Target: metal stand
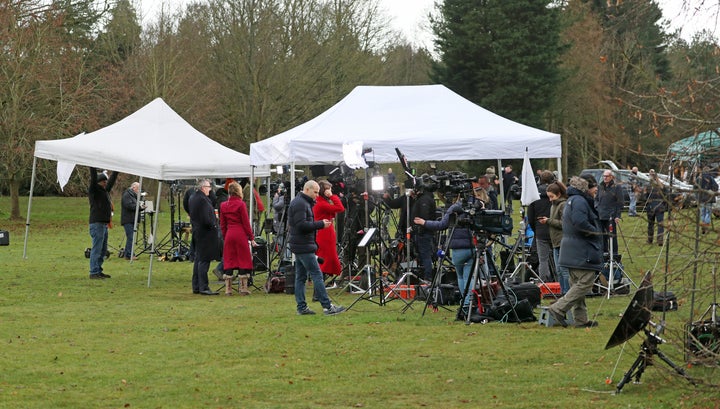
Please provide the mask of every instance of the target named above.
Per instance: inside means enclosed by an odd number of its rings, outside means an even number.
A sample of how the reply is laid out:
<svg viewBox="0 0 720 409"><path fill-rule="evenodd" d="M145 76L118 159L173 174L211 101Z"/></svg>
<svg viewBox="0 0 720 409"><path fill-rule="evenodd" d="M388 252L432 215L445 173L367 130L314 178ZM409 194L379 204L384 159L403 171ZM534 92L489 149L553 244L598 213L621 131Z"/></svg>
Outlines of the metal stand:
<svg viewBox="0 0 720 409"><path fill-rule="evenodd" d="M608 300L613 292L625 287L629 287L631 284L636 288L638 288L637 284L635 283L618 263L615 259L615 255L613 251L614 238L612 234L614 230L612 223L609 226L609 244L608 248L609 259L607 263L609 264L607 283L597 282L595 284L598 288L607 292L607 298ZM620 284L621 285L615 286L615 271L621 271ZM598 277L602 282L603 275L601 271ZM623 284L622 280L624 276L628 281Z"/></svg>
<svg viewBox="0 0 720 409"><path fill-rule="evenodd" d="M524 279L525 271L529 271L534 278L547 290L549 294L555 294L539 275L526 260L525 242L526 238L525 233L526 226L524 220L520 223L519 235L516 243L512 251L512 255L516 252L518 247L521 246L521 261L516 266L514 270L506 280L507 281L512 281L515 277L517 273L521 273Z"/></svg>
<svg viewBox="0 0 720 409"><path fill-rule="evenodd" d="M684 370L673 362L658 349L658 345L665 342L659 335L652 333L647 327L643 329L647 338L643 341L639 355L630 368L625 374L623 378L616 386L616 393L620 393L624 385L633 377L635 377L634 383L638 384L643 373L648 365L652 365L653 361L653 355L656 355L664 362L693 385L696 385L693 379L687 376ZM655 326L655 324L650 320L649 325Z"/></svg>

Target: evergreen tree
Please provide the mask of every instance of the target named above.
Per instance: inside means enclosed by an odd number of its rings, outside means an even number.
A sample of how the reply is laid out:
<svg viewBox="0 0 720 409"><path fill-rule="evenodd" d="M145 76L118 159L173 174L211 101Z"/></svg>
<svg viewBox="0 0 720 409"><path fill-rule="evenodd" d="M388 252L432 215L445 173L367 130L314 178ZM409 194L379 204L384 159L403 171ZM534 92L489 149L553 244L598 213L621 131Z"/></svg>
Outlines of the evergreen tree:
<svg viewBox="0 0 720 409"><path fill-rule="evenodd" d="M504 117L536 127L545 127L544 115L554 100L557 85L560 79L558 62L564 48L560 42L559 10L548 0L446 0L439 5L440 17L431 20L434 33L436 37L435 46L441 60L434 64L431 76L434 81L444 84L468 99Z"/></svg>

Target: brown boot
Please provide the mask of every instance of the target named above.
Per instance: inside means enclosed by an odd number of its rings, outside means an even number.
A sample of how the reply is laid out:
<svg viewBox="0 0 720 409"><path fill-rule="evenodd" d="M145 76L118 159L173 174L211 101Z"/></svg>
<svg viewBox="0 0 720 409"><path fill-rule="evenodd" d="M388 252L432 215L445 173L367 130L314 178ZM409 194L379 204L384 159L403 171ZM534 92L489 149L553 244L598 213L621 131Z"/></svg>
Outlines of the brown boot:
<svg viewBox="0 0 720 409"><path fill-rule="evenodd" d="M233 275L229 275L223 274L223 278L225 282L226 287L225 290L225 295L230 296L234 295L233 294Z"/></svg>
<svg viewBox="0 0 720 409"><path fill-rule="evenodd" d="M251 293L248 288L248 285L249 275L238 275L240 283L239 290L240 295L250 295Z"/></svg>

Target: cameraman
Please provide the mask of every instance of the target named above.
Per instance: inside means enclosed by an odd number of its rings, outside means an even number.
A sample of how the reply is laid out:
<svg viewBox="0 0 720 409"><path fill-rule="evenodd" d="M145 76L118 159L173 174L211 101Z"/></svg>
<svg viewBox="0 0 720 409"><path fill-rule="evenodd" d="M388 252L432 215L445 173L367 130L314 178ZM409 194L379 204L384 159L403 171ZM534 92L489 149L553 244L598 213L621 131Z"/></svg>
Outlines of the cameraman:
<svg viewBox="0 0 720 409"><path fill-rule="evenodd" d="M423 269L423 279L427 281L432 281L433 277L433 267L432 256L434 252L434 233L420 224L414 222L416 219L429 220L435 219L436 209L435 199L433 193L434 189L432 185L427 183L420 183L418 187L416 200L411 209L411 214L414 225L413 228L418 260L422 265Z"/></svg>
<svg viewBox="0 0 720 409"><path fill-rule="evenodd" d="M456 224L454 229L450 238L449 248L452 250L451 257L457 276L458 287L461 293L463 301L462 306L457 316L457 320L462 320L466 317L469 310L471 300L469 293L465 293L466 288L473 266L475 251L473 244L471 231L466 227L460 227ZM412 220L416 225L421 226L430 231L437 231L447 229L450 223L451 214L457 216L463 213L462 201L458 200L452 205L447 210L440 221L426 220L417 216Z"/></svg>

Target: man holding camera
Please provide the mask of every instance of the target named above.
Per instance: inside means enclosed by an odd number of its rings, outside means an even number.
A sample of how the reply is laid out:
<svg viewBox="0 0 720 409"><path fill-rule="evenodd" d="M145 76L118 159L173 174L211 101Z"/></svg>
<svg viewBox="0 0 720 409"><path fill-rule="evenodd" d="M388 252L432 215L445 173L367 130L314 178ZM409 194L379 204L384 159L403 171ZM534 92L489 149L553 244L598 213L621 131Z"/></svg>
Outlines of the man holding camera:
<svg viewBox="0 0 720 409"><path fill-rule="evenodd" d="M135 217L140 185L138 182L133 182L130 187L123 192L121 203L121 223L124 228L126 236L126 242L123 255L126 260L136 260L137 258L132 253L134 229L136 219Z"/></svg>

